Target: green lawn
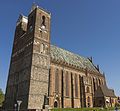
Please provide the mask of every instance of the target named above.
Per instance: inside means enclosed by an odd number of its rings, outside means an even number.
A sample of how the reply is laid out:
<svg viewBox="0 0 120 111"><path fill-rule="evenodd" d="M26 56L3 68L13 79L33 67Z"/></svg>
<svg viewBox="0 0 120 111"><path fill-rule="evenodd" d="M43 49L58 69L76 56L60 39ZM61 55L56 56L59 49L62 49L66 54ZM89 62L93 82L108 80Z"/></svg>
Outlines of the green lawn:
<svg viewBox="0 0 120 111"><path fill-rule="evenodd" d="M113 110L114 111L115 108L103 108L105 109L99 108L58 108L54 109L51 109L51 111L112 111Z"/></svg>

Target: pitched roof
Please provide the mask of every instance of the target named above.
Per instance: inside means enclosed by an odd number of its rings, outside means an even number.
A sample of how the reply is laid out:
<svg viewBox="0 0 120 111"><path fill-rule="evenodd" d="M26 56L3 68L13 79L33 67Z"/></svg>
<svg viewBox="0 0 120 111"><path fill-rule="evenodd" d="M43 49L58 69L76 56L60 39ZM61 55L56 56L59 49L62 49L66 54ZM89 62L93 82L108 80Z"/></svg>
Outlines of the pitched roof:
<svg viewBox="0 0 120 111"><path fill-rule="evenodd" d="M95 92L95 97L105 97L103 96L110 97L116 97L114 93L114 90L113 89L109 89L106 85L100 85Z"/></svg>
<svg viewBox="0 0 120 111"><path fill-rule="evenodd" d="M98 71L93 63L92 62L91 63L89 59L73 53L69 51L63 49L53 45L51 45L51 49L50 54L51 52L51 58L56 60L63 61L74 66L76 66L80 68L86 69L86 68L91 71L97 72L98 74Z"/></svg>
<svg viewBox="0 0 120 111"><path fill-rule="evenodd" d="M106 85L101 85L100 87L104 95L105 96L112 97L116 97L114 93L114 90L113 89L109 89Z"/></svg>

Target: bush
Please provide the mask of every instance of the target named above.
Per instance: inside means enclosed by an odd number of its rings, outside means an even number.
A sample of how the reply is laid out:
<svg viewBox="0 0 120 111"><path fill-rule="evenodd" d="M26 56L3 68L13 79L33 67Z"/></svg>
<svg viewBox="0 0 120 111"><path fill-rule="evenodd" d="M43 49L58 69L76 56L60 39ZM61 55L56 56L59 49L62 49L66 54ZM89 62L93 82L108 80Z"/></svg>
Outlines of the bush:
<svg viewBox="0 0 120 111"><path fill-rule="evenodd" d="M4 94L2 90L0 88L0 107L1 107L4 100Z"/></svg>

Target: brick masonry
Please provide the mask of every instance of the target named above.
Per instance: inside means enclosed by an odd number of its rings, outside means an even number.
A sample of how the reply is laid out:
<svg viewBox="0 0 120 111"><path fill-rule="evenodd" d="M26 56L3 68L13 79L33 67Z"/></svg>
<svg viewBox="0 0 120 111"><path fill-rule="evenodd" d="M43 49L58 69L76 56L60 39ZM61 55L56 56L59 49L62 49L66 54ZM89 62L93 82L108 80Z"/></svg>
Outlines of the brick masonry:
<svg viewBox="0 0 120 111"><path fill-rule="evenodd" d="M64 61L60 62L59 60L51 58L50 49L51 51L50 34L50 26L51 14L48 12L38 7L33 6L31 11L27 17L20 15L16 27L14 40L12 53L9 72L6 90L4 106L5 109L12 109L16 108L14 106L17 102L17 100L22 100L21 109L41 109L45 106L46 102L45 95L48 97L49 107L53 108L54 107L66 108L71 107L75 108L82 107L93 107L95 104L96 99L94 98L94 94L97 89L98 86L102 84L102 85L106 84L105 77L104 75L100 73L98 69L94 66L95 70L97 70L96 72L85 69L79 68L73 65L69 64ZM93 64L92 61L91 64Z"/></svg>

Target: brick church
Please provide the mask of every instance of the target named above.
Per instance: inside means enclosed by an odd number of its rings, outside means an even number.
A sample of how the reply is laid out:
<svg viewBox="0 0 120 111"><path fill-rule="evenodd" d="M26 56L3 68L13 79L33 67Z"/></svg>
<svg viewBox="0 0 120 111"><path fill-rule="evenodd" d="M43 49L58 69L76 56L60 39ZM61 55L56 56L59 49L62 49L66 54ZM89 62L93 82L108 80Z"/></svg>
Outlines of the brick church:
<svg viewBox="0 0 120 111"><path fill-rule="evenodd" d="M93 107L110 107L114 106L116 101L116 97L113 90L108 88L106 84L105 75L101 73L98 66L94 65L91 58L86 58L63 49L53 45L51 45L50 36L50 26L51 14L47 11L37 6L33 5L28 17L20 15L18 20L16 24L13 46L9 71L7 84L4 104L4 108L9 110L11 109L15 109L18 100L22 101L20 108L26 111L27 109L32 110L30 109L36 110L45 108L47 106L53 108L57 107L60 108L70 108Z"/></svg>

